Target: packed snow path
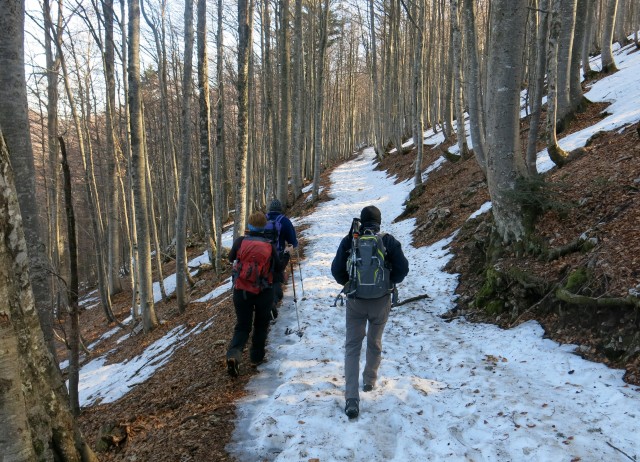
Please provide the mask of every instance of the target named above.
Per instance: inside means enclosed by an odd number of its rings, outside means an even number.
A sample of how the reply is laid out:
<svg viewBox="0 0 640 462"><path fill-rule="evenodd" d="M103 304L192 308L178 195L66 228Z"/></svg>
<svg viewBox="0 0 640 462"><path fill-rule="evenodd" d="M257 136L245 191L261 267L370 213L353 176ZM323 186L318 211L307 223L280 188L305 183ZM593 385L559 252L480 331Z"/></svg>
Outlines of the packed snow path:
<svg viewBox="0 0 640 462"><path fill-rule="evenodd" d="M543 329L532 321L511 330L502 330L493 325L473 324L460 320L447 322L438 316L453 306L457 276L441 271L449 258L446 239L424 249L411 246L412 219L392 224L413 185L408 181L394 184L394 179L374 169L374 153L368 149L363 155L337 168L331 176L330 201L319 205L313 214L297 223L310 225L303 233L308 243L302 269L304 280L304 300L297 266L295 273L299 315L304 335L286 334L286 329L297 330L297 318L290 285L278 321L271 329L267 361L249 384L249 396L239 404L238 426L229 450L243 461L305 461L316 458L322 461L409 461L413 460L452 461L622 461L640 457L640 392L622 382L622 371L584 360L573 353L575 346L558 344L543 338ZM344 413L343 343L345 335L344 306L331 307L340 288L331 278L330 265L341 238L346 235L353 217L371 203L382 210L382 229L398 237L410 263L410 274L400 287L401 299L427 293L431 298L392 309L383 340L383 356L377 389L360 395L360 417L350 422Z"/></svg>

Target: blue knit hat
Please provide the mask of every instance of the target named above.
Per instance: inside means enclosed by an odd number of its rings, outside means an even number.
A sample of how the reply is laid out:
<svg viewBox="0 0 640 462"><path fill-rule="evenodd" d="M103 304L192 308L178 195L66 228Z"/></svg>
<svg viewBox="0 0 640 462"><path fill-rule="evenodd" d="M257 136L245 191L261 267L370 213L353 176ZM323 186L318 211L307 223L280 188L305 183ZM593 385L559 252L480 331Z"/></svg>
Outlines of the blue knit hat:
<svg viewBox="0 0 640 462"><path fill-rule="evenodd" d="M281 212L283 211L283 207L281 202L277 199L273 199L270 204L269 207L269 212L274 212L272 211Z"/></svg>

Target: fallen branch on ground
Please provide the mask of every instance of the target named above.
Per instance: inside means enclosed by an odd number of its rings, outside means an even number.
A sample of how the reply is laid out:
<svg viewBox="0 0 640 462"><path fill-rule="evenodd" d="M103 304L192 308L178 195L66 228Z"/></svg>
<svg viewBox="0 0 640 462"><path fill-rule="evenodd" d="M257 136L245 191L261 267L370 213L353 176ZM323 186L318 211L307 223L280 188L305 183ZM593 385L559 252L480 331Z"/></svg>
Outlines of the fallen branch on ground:
<svg viewBox="0 0 640 462"><path fill-rule="evenodd" d="M393 306L395 307L407 304L416 301L421 300L427 298L431 298L427 293L420 295L396 302Z"/></svg>

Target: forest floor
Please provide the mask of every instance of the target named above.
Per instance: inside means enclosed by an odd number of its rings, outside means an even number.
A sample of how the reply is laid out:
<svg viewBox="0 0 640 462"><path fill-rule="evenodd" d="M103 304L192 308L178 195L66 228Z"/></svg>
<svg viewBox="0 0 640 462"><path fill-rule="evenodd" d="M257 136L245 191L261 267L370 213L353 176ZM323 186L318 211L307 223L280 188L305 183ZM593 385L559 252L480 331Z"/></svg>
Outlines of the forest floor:
<svg viewBox="0 0 640 462"><path fill-rule="evenodd" d="M174 298L155 306L162 325L150 334L133 336L119 343L113 338L100 342L91 357L109 352L109 361L113 363L132 358L177 325L194 326L215 317L205 335L196 335L185 348L179 348L170 361L147 380L113 403L95 405L83 410L79 420L85 436L94 448L101 441L107 443L98 456L104 461L230 461L234 459L224 450L234 431L236 401L245 396L245 386L255 373L247 373L234 380L227 375L223 358L235 324L233 305L228 293L205 303L191 303L185 313L179 314ZM624 296L640 283L640 175L640 144L638 123L617 132L602 133L594 139L584 154L561 169L554 169L544 175L553 200L537 221L536 233L545 244L556 247L566 244L585 232L599 240L590 252L575 252L550 262L541 261L536 256L508 254L501 256L500 267L520 268L550 285L565 280L574 268L588 267L592 274L589 290L599 296ZM539 303L524 305L514 298L503 312L490 314L474 306L474 300L484 281L484 252L491 216L489 212L467 222L468 217L489 199L486 183L476 161L472 158L447 163L431 173L422 192L411 199L403 218L414 217L416 221L413 246L428 245L460 229L452 245L453 258L449 265L451 271L459 274L459 304L448 316L463 316L472 321L495 323L506 328L531 319L539 321L550 338L562 343L578 344L584 357L626 370L625 378L629 383L640 384L640 355L636 353L623 360L611 353L611 339L629 334L629 316L638 316L638 310L606 311L584 308L571 310L558 304L550 306ZM114 326L106 323L100 307L83 311L81 319L84 338L88 345ZM399 181L413 176L415 152L389 156L378 167L396 175ZM213 271L203 271L194 278L198 281L191 294L193 300L205 295L229 276L229 265L225 264L223 274L216 276ZM592 124L601 117L602 106L593 104L570 125L567 133ZM130 293L126 291L114 297L114 312L119 320L126 318L130 310ZM314 209L305 194L287 213L292 217L304 216ZM440 148L425 147L423 170L442 155ZM329 168L323 173L321 201L329 193ZM190 259L202 253L201 245L188 249ZM174 272L173 262L163 268L165 276Z"/></svg>

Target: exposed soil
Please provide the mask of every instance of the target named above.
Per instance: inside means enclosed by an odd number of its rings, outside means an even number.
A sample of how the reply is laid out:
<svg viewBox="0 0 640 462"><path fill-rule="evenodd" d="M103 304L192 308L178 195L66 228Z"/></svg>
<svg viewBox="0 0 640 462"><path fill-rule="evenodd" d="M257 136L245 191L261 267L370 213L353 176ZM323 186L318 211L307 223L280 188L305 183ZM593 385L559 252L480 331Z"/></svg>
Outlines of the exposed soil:
<svg viewBox="0 0 640 462"><path fill-rule="evenodd" d="M80 421L84 434L94 448L101 439L110 442L98 457L108 461L233 461L225 450L234 429L236 401L245 395L245 385L256 372L245 356L239 378L231 379L226 372L224 357L235 320L231 298L226 294L206 303L192 303L185 314L178 313L174 299L155 305L162 325L152 333L133 336L117 345L114 338L104 342L92 353L92 357L109 352L109 360L115 362L137 355L147 346L178 325L194 326L212 319L212 325L175 353L172 360L148 380L114 403L96 405L83 411ZM591 277L580 288L580 293L600 297L624 296L640 284L640 142L637 124L619 132L603 133L595 138L584 154L561 169L554 169L543 177L551 186L551 199L534 227L541 247L559 247L572 241L586 231L598 241L590 251L573 252L550 263L534 255L507 251L499 259L501 269L519 268L548 287L565 281L574 268L587 267ZM476 297L485 280L486 250L491 224L491 212L467 221L468 216L489 200L486 184L475 159L447 162L431 174L423 188L415 190L403 217L416 217L415 245L428 245L461 229L451 246L455 255L448 269L459 274L459 304L448 316L465 316L468 320L495 323L505 328L530 319L538 319L553 340L582 345L580 351L586 358L628 370L625 378L629 383L640 384L640 354L620 354L620 345L611 346L612 339L639 334L639 309L617 308L611 309L571 308L560 302L544 303L549 295L505 288L506 300L502 311L490 313L476 306ZM113 326L106 325L100 307L82 312L83 335L88 345ZM388 157L378 166L403 179L413 177L415 152ZM209 292L228 277L229 264L217 278L212 270L205 270L195 277L198 282L191 295L193 300ZM567 129L567 133L592 123L600 117L602 106L592 105ZM129 315L130 295L127 291L114 298L114 310L120 321ZM315 204L305 200L307 193L288 210L288 216L303 216L313 211ZM426 147L422 168L426 168L441 155L441 150ZM323 174L320 201L329 198L328 168ZM115 427L106 438L100 438L100 429L107 424ZM195 247L190 250L190 258L201 253L203 249ZM164 269L165 275L174 271L170 262Z"/></svg>

